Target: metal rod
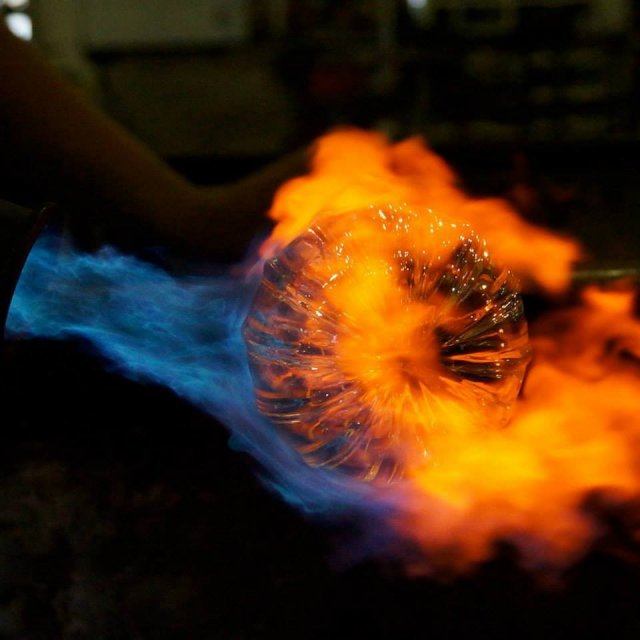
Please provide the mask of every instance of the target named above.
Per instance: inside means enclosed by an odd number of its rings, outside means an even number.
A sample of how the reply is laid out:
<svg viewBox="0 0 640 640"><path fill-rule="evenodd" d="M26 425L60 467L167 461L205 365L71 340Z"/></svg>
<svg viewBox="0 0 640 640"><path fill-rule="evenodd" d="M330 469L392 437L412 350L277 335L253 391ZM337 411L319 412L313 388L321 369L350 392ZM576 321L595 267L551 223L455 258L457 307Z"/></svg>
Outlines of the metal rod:
<svg viewBox="0 0 640 640"><path fill-rule="evenodd" d="M640 283L640 264L636 263L621 263L617 264L613 263L583 263L575 266L572 272L572 283L576 286L584 286L590 284L601 284L613 282L619 280L625 280L634 283Z"/></svg>

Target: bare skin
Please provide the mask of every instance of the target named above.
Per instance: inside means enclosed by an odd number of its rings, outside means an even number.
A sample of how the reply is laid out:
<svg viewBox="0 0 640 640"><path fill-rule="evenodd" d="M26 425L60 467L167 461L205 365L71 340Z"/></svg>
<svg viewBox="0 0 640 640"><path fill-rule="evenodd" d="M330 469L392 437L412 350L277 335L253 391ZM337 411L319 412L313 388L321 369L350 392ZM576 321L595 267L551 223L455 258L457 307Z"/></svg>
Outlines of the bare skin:
<svg viewBox="0 0 640 640"><path fill-rule="evenodd" d="M123 128L103 114L78 91L58 76L33 46L19 40L0 25L0 197L31 206L47 201L56 202L69 212L76 225L98 229L119 228L144 229L152 241L160 240L179 249L190 249L217 258L236 257L262 223L275 189L288 178L306 170L306 152L296 153L233 185L209 188L197 187L180 176Z"/></svg>

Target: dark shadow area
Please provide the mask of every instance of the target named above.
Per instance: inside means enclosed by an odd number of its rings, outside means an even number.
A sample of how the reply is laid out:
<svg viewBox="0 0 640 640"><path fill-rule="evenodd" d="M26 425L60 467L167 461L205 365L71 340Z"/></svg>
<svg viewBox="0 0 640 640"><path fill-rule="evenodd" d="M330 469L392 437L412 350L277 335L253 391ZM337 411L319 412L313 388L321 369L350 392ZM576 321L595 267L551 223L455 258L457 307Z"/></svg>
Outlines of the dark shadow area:
<svg viewBox="0 0 640 640"><path fill-rule="evenodd" d="M0 552L3 558L0 582L0 635L7 638L51 639L216 638L508 637L531 638L599 637L636 638L640 632L638 547L617 532L613 516L603 522L603 543L569 572L563 589L544 590L520 568L507 546L475 573L448 584L425 578L405 578L392 562L371 560L339 569L335 565L335 544L345 528L311 523L257 483L250 459L228 448L225 428L190 408L164 389L131 383L106 370L102 361L83 352L82 344L31 341L8 344L10 358L3 395L5 414L0 471Z"/></svg>

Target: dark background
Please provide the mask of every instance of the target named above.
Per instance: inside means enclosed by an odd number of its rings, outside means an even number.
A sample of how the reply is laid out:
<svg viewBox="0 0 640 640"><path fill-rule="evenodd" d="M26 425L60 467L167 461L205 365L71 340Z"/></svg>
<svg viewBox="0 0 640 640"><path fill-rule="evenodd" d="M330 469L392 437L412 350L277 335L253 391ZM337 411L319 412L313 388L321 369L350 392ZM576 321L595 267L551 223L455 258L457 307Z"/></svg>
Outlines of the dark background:
<svg viewBox="0 0 640 640"><path fill-rule="evenodd" d="M461 173L465 188L474 193L506 196L529 218L579 237L597 258L634 260L637 253L638 223L637 161L640 136L640 3L633 0L187 0L149 0L143 4L121 0L6 0L0 9L9 18L21 15L31 20L33 41L52 64L108 113L190 179L203 185L230 182L304 145L337 126L357 126L379 130L396 140L420 134Z"/></svg>
<svg viewBox="0 0 640 640"><path fill-rule="evenodd" d="M495 559L453 582L404 577L396 560L385 558L346 563L339 553L350 530L349 522L329 524L309 521L256 482L252 460L228 448L224 428L182 402L165 389L134 384L106 371L101 359L87 354L81 344L31 341L6 345L11 356L3 396L7 421L0 450L0 638L130 639L135 638L348 638L381 637L637 638L640 631L638 541L633 539L633 514L609 512L592 495L584 507L601 511L602 533L596 549L563 576L563 584L543 585L518 567L514 551L498 543Z"/></svg>
<svg viewBox="0 0 640 640"><path fill-rule="evenodd" d="M103 361L80 343L36 341L6 342L2 395L4 407L0 472L0 637L14 639L311 638L413 637L638 638L640 633L640 571L634 525L629 513L611 513L592 496L584 508L601 510L602 536L596 548L564 577L564 585L544 588L520 568L511 549L500 545L495 559L455 582L405 577L393 559L370 559L351 565L337 563L336 550L350 523L313 523L258 484L252 460L229 449L224 428L161 388L133 383L109 372ZM335 126L349 124L380 129L395 139L421 133L455 166L470 193L507 196L530 219L579 236L594 256L604 261L638 261L638 95L638 7L636 2L476 2L457 10L452 3L357 2L321 0L243 3L246 25L229 35L160 35L152 27L126 39L89 29L91 2L70 16L53 0L34 1L22 8L32 16L34 44L65 74L184 175L201 184L228 183ZM196 15L201 3L182 0L180 10ZM212 18L224 22L219 3L211 2Z"/></svg>

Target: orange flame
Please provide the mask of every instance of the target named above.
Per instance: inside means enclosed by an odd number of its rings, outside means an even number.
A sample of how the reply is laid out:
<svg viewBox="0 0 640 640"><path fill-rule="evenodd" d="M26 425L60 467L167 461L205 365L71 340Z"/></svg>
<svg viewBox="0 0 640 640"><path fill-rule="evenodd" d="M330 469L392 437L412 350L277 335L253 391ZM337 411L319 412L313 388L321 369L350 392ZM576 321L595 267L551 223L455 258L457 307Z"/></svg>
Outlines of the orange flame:
<svg viewBox="0 0 640 640"><path fill-rule="evenodd" d="M580 557L598 534L598 526L582 507L592 491L605 491L617 500L632 499L640 490L640 419L638 415L640 384L640 323L632 317L633 294L629 292L606 292L586 289L581 306L550 314L531 330L535 359L512 421L506 430L479 433L446 434L438 450L438 463L414 474L407 512L398 524L404 532L423 543L434 559L446 557L450 568L463 569L488 557L496 540L519 541L526 560L532 563L543 561L558 568Z"/></svg>
<svg viewBox="0 0 640 640"><path fill-rule="evenodd" d="M269 215L278 223L262 251L263 255L269 255L305 230L317 215L360 209L370 205L399 204L430 208L443 217L467 221L489 243L493 259L515 271L519 276L555 293L562 291L568 284L571 264L579 258L578 244L568 239L560 238L521 219L505 201L498 199L471 199L458 189L456 176L444 161L416 138L390 145L382 135L358 130L343 130L328 135L317 141L310 174L285 183L277 193Z"/></svg>
<svg viewBox="0 0 640 640"><path fill-rule="evenodd" d="M563 567L581 557L598 535L598 525L583 507L586 499L593 491L605 491L619 501L637 497L640 492L640 323L633 316L634 295L630 291L586 289L578 306L549 314L530 328L534 359L508 427L477 429L463 405L449 402L445 393L439 409L448 413L448 425L428 432L428 446L434 455L429 464L415 462L421 457L407 452L407 476L401 485L403 507L395 517L396 528L424 549L426 561L418 570L440 568L457 573L490 557L497 540L511 540L529 565ZM358 131L341 131L318 141L311 174L286 183L278 193L270 213L278 224L261 251L268 257L306 230L319 215L338 219L343 212L361 209L369 205L427 207L446 220L464 220L486 239L494 260L551 293L561 293L568 285L571 265L579 256L578 244L524 222L505 202L495 199L472 200L456 188L456 177L444 162L417 139L389 145L380 135ZM336 355L340 369L362 380L369 395L384 389L386 403L394 403L407 422L421 423L421 408L407 401L402 380L380 355L412 347L405 342L425 321L388 312L396 297L387 271L376 266L375 238L368 238L360 244L369 257L351 289L348 281L338 282L326 296L347 310L368 336L367 342L346 337ZM436 356L412 365L427 386L437 380L432 392L438 396ZM427 344L425 353L433 355L435 345Z"/></svg>

